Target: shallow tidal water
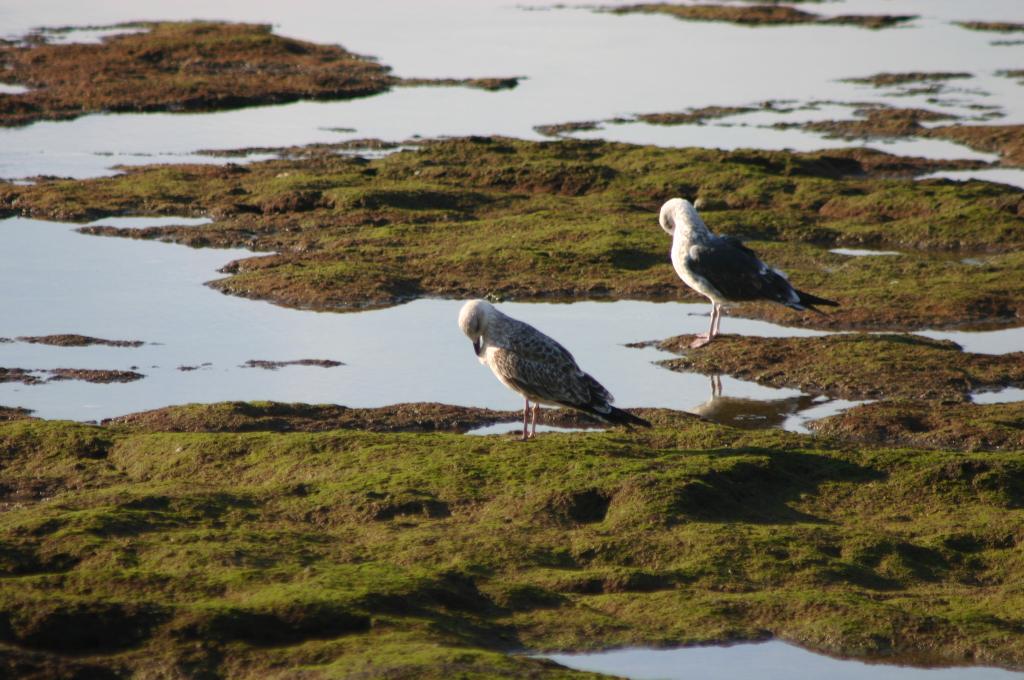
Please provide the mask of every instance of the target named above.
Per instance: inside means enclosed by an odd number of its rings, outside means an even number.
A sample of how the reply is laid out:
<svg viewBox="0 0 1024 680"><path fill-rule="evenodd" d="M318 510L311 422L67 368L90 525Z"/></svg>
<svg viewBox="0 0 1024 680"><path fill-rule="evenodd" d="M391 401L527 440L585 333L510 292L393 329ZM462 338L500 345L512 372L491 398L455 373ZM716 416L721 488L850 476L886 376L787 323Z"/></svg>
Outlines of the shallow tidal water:
<svg viewBox="0 0 1024 680"><path fill-rule="evenodd" d="M0 289L10 292L0 300L0 338L76 333L114 340L143 340L143 347L58 347L20 342L0 343L0 366L36 369L63 367L137 370L147 377L127 384L91 384L68 380L38 385L0 384L0 404L30 407L41 417L93 420L174 404L228 400L268 400L372 406L414 401L433 401L498 409L521 409L522 403L481 366L455 323L462 301L425 299L386 309L344 314L301 311L225 295L203 285L229 260L253 254L246 250L198 249L152 241L97 237L75 233L73 225L20 218L0 221L0 240L20 255L0 271ZM593 373L616 395L619 406L660 406L686 410L711 399L710 379L702 375L673 373L651 363L673 355L652 348L632 349L624 344L706 330L708 305L621 301L562 304L500 303L501 310L531 323L571 348L583 368ZM778 390L724 377L723 395L751 400L783 400L800 395L794 390ZM812 335L820 332L728 317L724 331L760 335ZM249 359L279 361L322 359L344 362L339 367L287 366L275 371L242 367ZM138 227L176 222L172 219L119 218L95 223Z"/></svg>
<svg viewBox="0 0 1024 680"><path fill-rule="evenodd" d="M945 0L851 0L816 4L808 10L827 15L850 13L908 13L922 16L904 27L875 31L846 26L745 27L721 22L686 22L662 15L617 15L593 11L593 3L576 0L552 8L537 2L532 8L506 0L449 0L433 3L309 0L283 4L228 0L213 4L196 0L93 1L41 0L0 5L0 37L16 38L40 26L100 25L141 20L221 19L271 23L282 36L342 45L358 53L375 56L403 77L525 76L517 88L497 93L463 88L400 88L372 97L340 102L306 102L202 114L100 114L0 131L0 177L17 178L44 174L81 177L111 174L115 165L171 161L224 162L196 154L198 150L291 145L375 137L397 141L419 136L498 134L538 140L537 125L632 116L639 113L673 112L706 106L757 106L768 100L799 108L815 102L816 110L781 113L761 111L698 125L662 126L639 123L611 125L575 136L674 146L781 148L805 150L864 144L823 138L819 133L767 127L777 122L850 117L849 109L828 102L884 103L894 106L936 108L950 113L976 115L972 106L995 106L1002 123L1024 123L1024 87L996 72L1020 66L1024 47L991 45L1000 34L969 31L951 23L957 20L1020 20L1016 0L984 0L968 3ZM905 71L966 71L974 77L953 83L935 102L897 89L878 89L843 81L876 73ZM995 158L940 139L870 143L888 151L934 157ZM61 33L61 40L96 40L97 31Z"/></svg>
<svg viewBox="0 0 1024 680"><path fill-rule="evenodd" d="M619 676L636 680L733 680L737 678L755 678L759 680L817 680L821 678L832 680L1013 680L1024 678L1024 673L989 667L922 668L835 658L819 654L779 641L721 646L688 647L677 649L624 649L598 653L545 655L545 657L570 668Z"/></svg>
<svg viewBox="0 0 1024 680"><path fill-rule="evenodd" d="M507 410L522 408L521 400L498 383L478 361L455 323L462 300L423 299L390 308L354 313L310 312L222 294L202 284L220 276L216 270L231 260L253 255L242 249L196 249L159 242L77 234L75 225L22 218L0 220L0 241L17 254L0 271L0 338L76 333L112 340L142 340L143 347L59 347L21 342L0 343L0 367L33 369L72 368L135 370L146 377L133 383L95 384L60 380L39 385L0 382L0 404L33 409L39 417L91 421L176 404L230 400L268 400L368 407L420 400ZM626 344L706 331L708 304L619 302L499 303L500 310L533 324L569 347L582 367L611 389L621 407L661 407L686 410L741 428L778 427L807 433L806 422L852 407L856 402L810 397L792 389L775 389L723 376L719 394L708 376L669 371L652 363L675 356L651 347L633 348ZM977 333L944 331L925 332L931 337L950 338L971 350L998 353L1019 350L1024 328ZM820 335L821 331L726 316L722 332L774 337ZM126 218L102 219L93 224L130 227L201 223L201 218ZM344 362L338 367L288 366L273 370L245 367L248 360L293 361L301 358ZM1016 400L1012 390L1002 400Z"/></svg>

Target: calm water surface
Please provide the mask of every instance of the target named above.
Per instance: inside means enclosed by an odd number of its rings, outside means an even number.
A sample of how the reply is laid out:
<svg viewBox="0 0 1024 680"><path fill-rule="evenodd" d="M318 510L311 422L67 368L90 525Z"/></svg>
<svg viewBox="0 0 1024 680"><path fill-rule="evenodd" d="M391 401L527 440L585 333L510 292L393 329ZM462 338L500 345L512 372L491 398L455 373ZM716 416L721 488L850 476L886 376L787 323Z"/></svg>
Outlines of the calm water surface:
<svg viewBox="0 0 1024 680"><path fill-rule="evenodd" d="M905 27L876 31L841 26L747 27L717 22L686 22L658 15L615 15L592 11L584 1L560 3L561 9L533 12L506 0L444 0L440 2L313 0L279 3L230 0L214 3L186 0L92 1L40 0L0 5L0 32L14 38L39 26L98 25L145 19L224 19L271 23L282 35L325 43L337 43L393 66L397 75L411 77L526 76L517 89L494 93L461 88L401 88L375 97L343 102L307 102L207 114L92 115L76 120L0 130L0 177L25 177L40 174L83 176L109 174L113 165L196 159L195 150L332 142L364 137L404 140L413 136L500 134L539 140L535 125L584 120L599 120L713 105L750 106L771 100L816 105L816 110L785 113L762 112L694 126L611 125L578 136L677 146L813 149L861 144L825 139L819 134L763 127L779 122L850 117L850 107L820 102L886 103L977 116L976 106L996 106L1004 123L1024 122L1024 88L995 72L1018 67L1024 56L1024 46L991 46L998 34L964 30L951 22L964 19L1020 20L1017 0L879 2L867 0L815 4L811 10L820 13L912 13L922 17ZM884 71L967 71L972 79L953 82L939 98L842 82ZM889 151L934 157L994 158L939 139L923 141L871 142ZM61 39L94 38L98 33L71 32Z"/></svg>
<svg viewBox="0 0 1024 680"><path fill-rule="evenodd" d="M882 664L872 664L851 660L838 659L818 654L778 641L726 646L691 647L670 650L626 649L590 654L559 654L545 656L570 668L615 675L638 680L735 680L739 678L752 678L758 680L928 680L1019 680L1024 674L1003 669L983 667L923 668Z"/></svg>
<svg viewBox="0 0 1024 680"><path fill-rule="evenodd" d="M0 344L0 366L38 369L63 367L129 370L133 366L147 377L134 383L101 385L66 380L42 385L0 384L0 404L29 407L42 417L92 420L178 403L260 399L373 406L409 401L434 401L499 409L520 408L519 398L501 386L477 360L455 321L462 301L428 299L386 309L348 314L301 311L225 295L204 286L228 260L253 254L241 249L195 249L158 242L82 235L66 224L18 218L0 221L0 240L20 255L0 270L0 289L9 292L0 301L0 337L78 333L109 339L146 341L141 348L86 347L66 348L18 342ZM652 348L630 349L625 344L703 330L707 323L707 305L622 301L563 304L500 304L501 309L540 328L571 348L581 365L600 379L616 396L620 406L661 406L685 410L708 400L712 392L706 376L670 372L651 363L671 355ZM727 378L722 393L732 397L778 400L800 394L793 390L777 390ZM728 331L759 335L813 335L817 332L730 317ZM346 365L332 368L292 366L275 371L241 367L249 360L330 359ZM181 219L122 218L99 223L140 226L189 222Z"/></svg>

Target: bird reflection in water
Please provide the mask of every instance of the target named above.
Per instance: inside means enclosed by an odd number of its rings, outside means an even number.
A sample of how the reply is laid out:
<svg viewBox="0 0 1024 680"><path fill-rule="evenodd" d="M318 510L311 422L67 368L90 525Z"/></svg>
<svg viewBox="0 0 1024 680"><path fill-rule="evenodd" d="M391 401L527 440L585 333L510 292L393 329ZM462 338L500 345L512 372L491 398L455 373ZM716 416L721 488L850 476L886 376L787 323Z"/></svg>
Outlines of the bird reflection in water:
<svg viewBox="0 0 1024 680"><path fill-rule="evenodd" d="M723 396L721 376L716 374L711 376L711 397L706 401L688 410L713 422L744 429L757 429L779 427L792 415L816 405L815 397L803 394L797 396L779 399L767 400Z"/></svg>

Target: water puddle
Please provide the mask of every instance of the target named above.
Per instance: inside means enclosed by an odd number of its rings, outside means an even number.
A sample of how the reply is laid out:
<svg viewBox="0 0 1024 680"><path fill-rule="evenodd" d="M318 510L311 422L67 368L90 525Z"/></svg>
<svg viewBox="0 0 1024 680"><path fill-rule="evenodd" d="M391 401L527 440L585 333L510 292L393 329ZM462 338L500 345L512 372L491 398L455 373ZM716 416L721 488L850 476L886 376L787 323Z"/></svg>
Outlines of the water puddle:
<svg viewBox="0 0 1024 680"><path fill-rule="evenodd" d="M162 227L199 226L212 223L212 219L205 217L139 217L126 216L122 217L108 217L88 223L82 226L104 226L120 228L139 229L150 227Z"/></svg>
<svg viewBox="0 0 1024 680"><path fill-rule="evenodd" d="M923 668L828 657L779 641L761 643L664 649L625 649L589 654L556 654L543 657L573 669L614 675L637 680L730 680L755 676L758 680L805 680L811 678L828 678L832 680L1007 680L1024 678L1024 673L989 667L973 667Z"/></svg>
<svg viewBox="0 0 1024 680"><path fill-rule="evenodd" d="M979 180L1004 184L1018 187L1024 190L1024 169L1014 168L986 168L986 169L955 171L941 171L922 176L918 179L942 178L958 181Z"/></svg>
<svg viewBox="0 0 1024 680"><path fill-rule="evenodd" d="M135 34L148 32L148 28L124 26L122 27L87 27L79 28L75 27L55 29L46 28L40 30L35 33L50 44L96 44L114 36Z"/></svg>
<svg viewBox="0 0 1024 680"><path fill-rule="evenodd" d="M829 417L863 404L870 403L869 399L861 401L838 399L824 399L817 402L812 406L794 413L787 418L781 425L782 429L803 434L814 434L808 425L811 421Z"/></svg>
<svg viewBox="0 0 1024 680"><path fill-rule="evenodd" d="M502 422L466 431L466 435L513 435L520 436L522 432L521 424L509 422ZM599 431L603 429L599 427L593 428L576 428L545 425L538 423L536 430L538 437L543 433L561 433L576 432ZM543 420L543 414L539 417Z"/></svg>
<svg viewBox="0 0 1024 680"><path fill-rule="evenodd" d="M888 251L864 249L844 248L834 248L829 250L829 252L836 254L853 257L880 256L897 256L903 254L896 251Z"/></svg>
<svg viewBox="0 0 1024 680"><path fill-rule="evenodd" d="M742 386L744 382L732 378L715 375L710 377L710 399L686 410L710 421L743 429L779 428L804 434L812 434L806 423L832 415L866 402L831 399L825 396L815 396L799 393L793 396L755 399L739 396L727 396L726 390L732 390L737 382L741 386L735 391L741 394L746 391Z"/></svg>
<svg viewBox="0 0 1024 680"><path fill-rule="evenodd" d="M935 339L950 340L958 344L967 352L983 354L1004 354L1024 351L1024 327L1017 327L990 331L971 331L929 330L919 331L915 334Z"/></svg>
<svg viewBox="0 0 1024 680"><path fill-rule="evenodd" d="M29 91L28 87L18 84L0 83L0 95L8 94L9 95L13 95L22 94Z"/></svg>
<svg viewBox="0 0 1024 680"><path fill-rule="evenodd" d="M978 404L993 404L1019 402L1024 401L1024 388L1008 387L1000 390L976 392L972 393L971 398L972 402Z"/></svg>

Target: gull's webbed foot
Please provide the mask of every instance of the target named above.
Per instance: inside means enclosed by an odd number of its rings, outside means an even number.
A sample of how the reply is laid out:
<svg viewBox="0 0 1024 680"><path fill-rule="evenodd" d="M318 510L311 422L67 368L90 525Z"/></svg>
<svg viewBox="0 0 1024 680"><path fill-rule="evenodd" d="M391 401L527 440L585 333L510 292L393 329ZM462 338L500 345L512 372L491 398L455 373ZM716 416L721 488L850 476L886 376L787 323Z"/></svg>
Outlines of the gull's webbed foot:
<svg viewBox="0 0 1024 680"><path fill-rule="evenodd" d="M700 334L694 337L696 338L690 343L689 347L694 349L702 347L710 343L712 338L707 334Z"/></svg>

